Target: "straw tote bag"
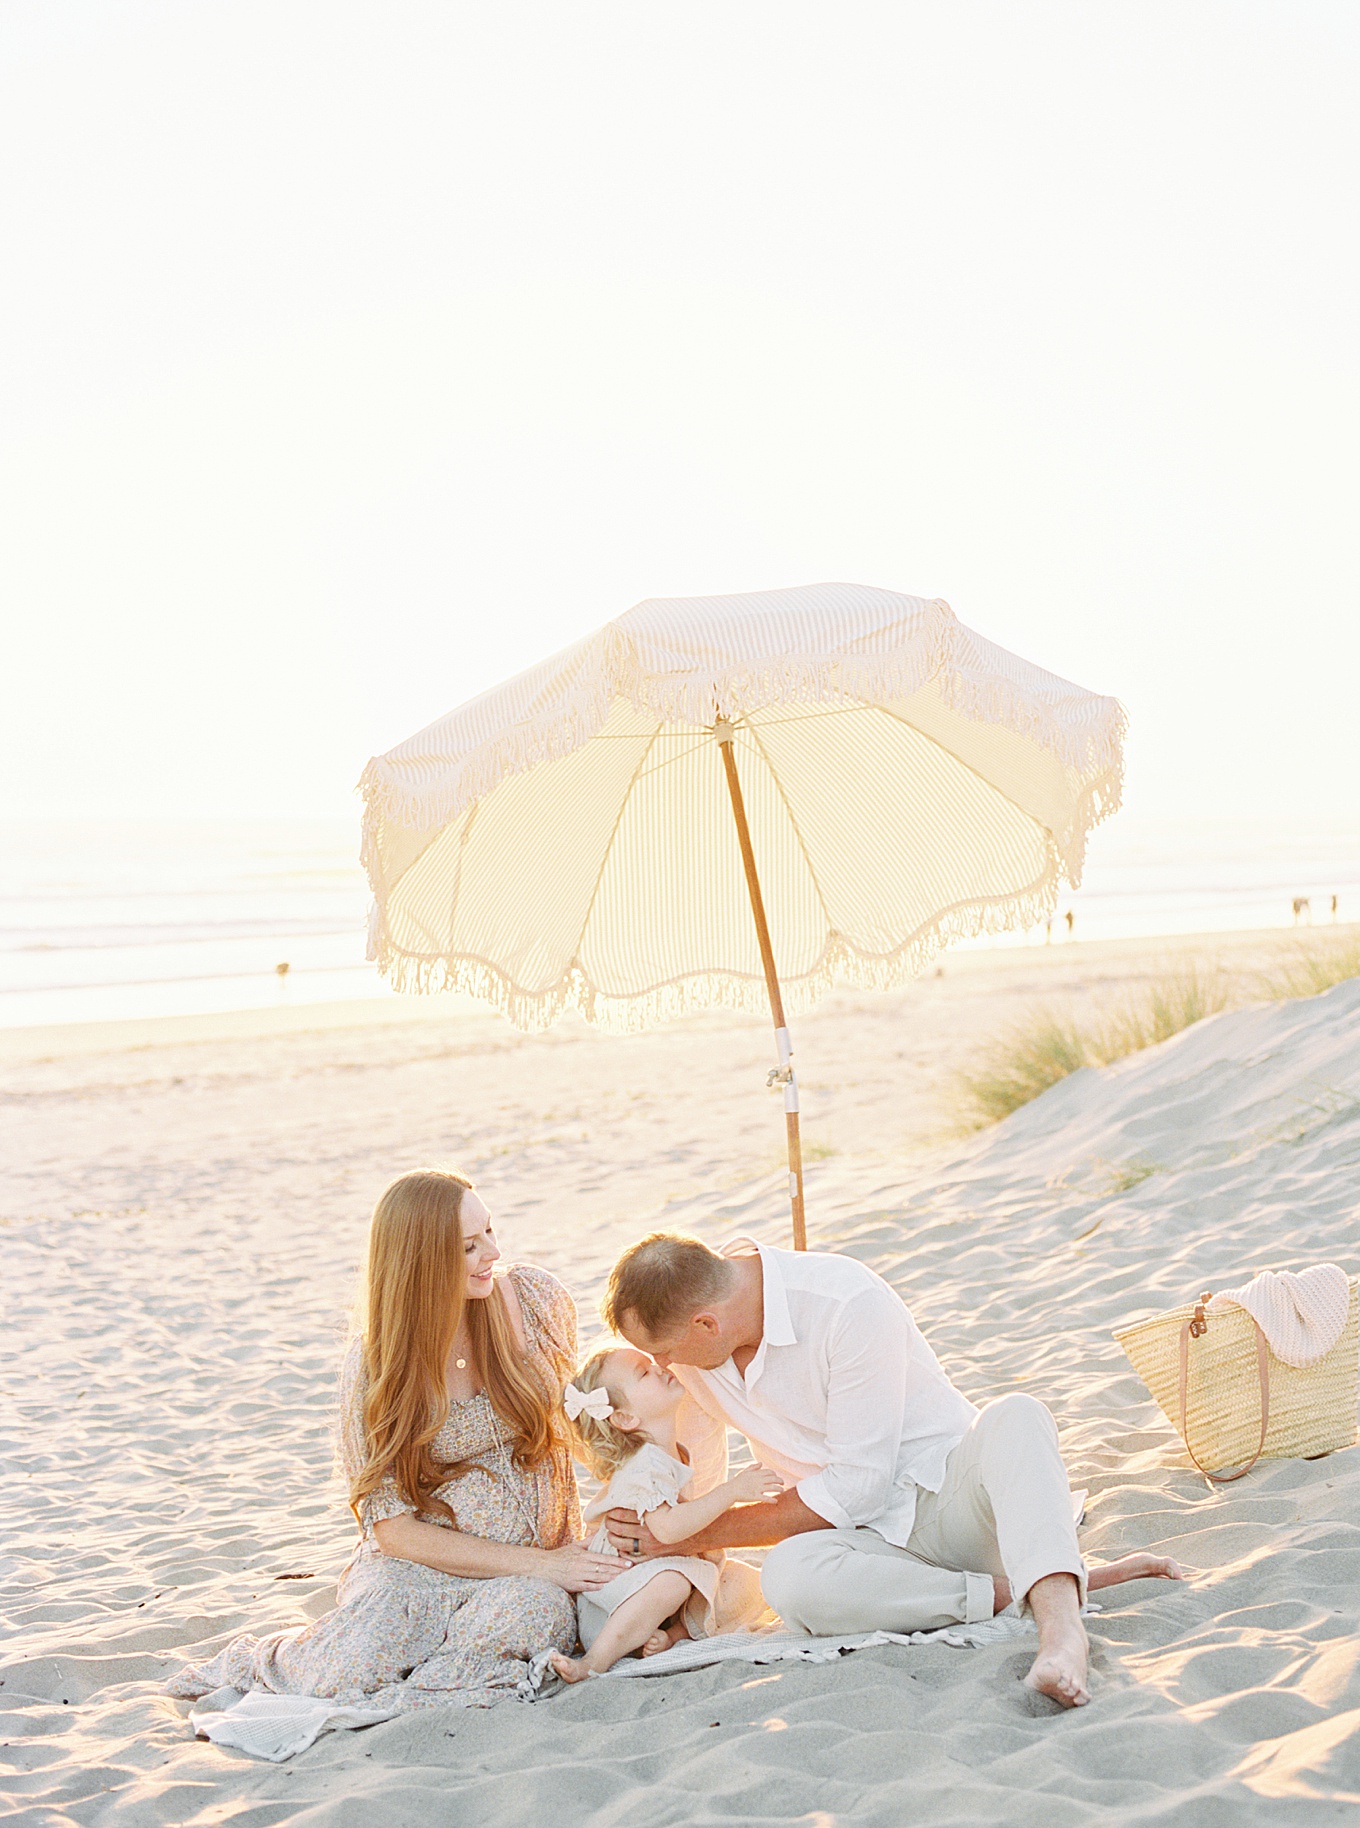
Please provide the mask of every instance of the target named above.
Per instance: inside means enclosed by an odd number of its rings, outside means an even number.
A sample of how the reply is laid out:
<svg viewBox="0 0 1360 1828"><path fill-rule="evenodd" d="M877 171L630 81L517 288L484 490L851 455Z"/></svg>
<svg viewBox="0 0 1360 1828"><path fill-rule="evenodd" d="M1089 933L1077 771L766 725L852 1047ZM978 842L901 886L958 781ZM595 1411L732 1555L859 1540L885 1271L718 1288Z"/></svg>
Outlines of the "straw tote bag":
<svg viewBox="0 0 1360 1828"><path fill-rule="evenodd" d="M1198 1300L1113 1333L1167 1418L1178 1431L1195 1465L1211 1480L1225 1483L1242 1477L1262 1458L1315 1458L1356 1443L1360 1368L1360 1279L1350 1278L1349 1312L1340 1336L1326 1354L1305 1368L1290 1367L1275 1357L1251 1313L1238 1305L1207 1313L1210 1291Z"/></svg>

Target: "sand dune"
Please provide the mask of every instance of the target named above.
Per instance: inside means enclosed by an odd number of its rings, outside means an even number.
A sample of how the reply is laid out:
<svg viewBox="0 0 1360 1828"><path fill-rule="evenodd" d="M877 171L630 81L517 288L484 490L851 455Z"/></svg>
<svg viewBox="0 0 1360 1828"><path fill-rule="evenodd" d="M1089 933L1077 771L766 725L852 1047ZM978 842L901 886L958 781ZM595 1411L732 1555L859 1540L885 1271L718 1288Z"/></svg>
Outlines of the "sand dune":
<svg viewBox="0 0 1360 1828"><path fill-rule="evenodd" d="M1094 1560L1155 1546L1200 1571L1189 1587L1132 1586L1094 1621L1095 1702L1076 1716L1035 1716L1016 1647L871 1649L833 1666L713 1669L656 1681L593 1684L528 1709L443 1710L328 1739L281 1768L195 1742L156 1684L185 1650L323 1611L350 1540L345 1510L329 1480L328 1409L343 1317L372 1195L394 1169L434 1157L468 1164L497 1210L508 1244L570 1280L589 1325L599 1280L620 1243L651 1223L782 1239L777 1118L759 1090L769 1045L759 1025L712 1017L623 1041L568 1030L526 1041L485 1016L206 1039L166 1030L107 1051L28 1045L0 1076L12 1144L0 1184L5 1273L3 1788L10 1819L36 1824L705 1823L1093 1822L1342 1820L1360 1799L1360 1452L1260 1466L1243 1484L1208 1492L1109 1334L1118 1322L1256 1271L1328 1259L1360 1271L1360 982L1310 1000L1225 1014L1113 1069L1079 1074L983 1136L949 1144L937 1088L950 1063L1037 993L1085 999L1157 969L1162 949L1146 944L965 957L901 996L834 998L797 1033L807 1094L813 1245L858 1254L893 1280L962 1387L977 1400L1024 1387L1055 1408L1075 1482L1091 1489L1084 1545Z"/></svg>

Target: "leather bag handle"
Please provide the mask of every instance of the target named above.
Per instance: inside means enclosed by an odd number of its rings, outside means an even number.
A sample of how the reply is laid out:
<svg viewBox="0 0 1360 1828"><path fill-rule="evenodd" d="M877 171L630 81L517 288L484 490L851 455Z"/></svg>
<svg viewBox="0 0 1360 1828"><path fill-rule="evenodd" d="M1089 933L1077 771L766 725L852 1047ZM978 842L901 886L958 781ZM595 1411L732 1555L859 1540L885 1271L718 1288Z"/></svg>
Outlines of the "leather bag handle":
<svg viewBox="0 0 1360 1828"><path fill-rule="evenodd" d="M1180 1431L1187 1450L1194 1464L1207 1479L1215 1483L1228 1483L1242 1478L1254 1467L1263 1452L1268 1428L1269 1410L1269 1377L1266 1341L1260 1327L1252 1316L1257 1354L1261 1404L1260 1436L1256 1450L1245 1465L1230 1474L1212 1472L1200 1462L1189 1442L1187 1424L1187 1400L1189 1341L1191 1337L1200 1337L1209 1330L1205 1307L1212 1295L1207 1291L1202 1294L1191 1319L1184 1323L1181 1330L1179 1352L1179 1399Z"/></svg>

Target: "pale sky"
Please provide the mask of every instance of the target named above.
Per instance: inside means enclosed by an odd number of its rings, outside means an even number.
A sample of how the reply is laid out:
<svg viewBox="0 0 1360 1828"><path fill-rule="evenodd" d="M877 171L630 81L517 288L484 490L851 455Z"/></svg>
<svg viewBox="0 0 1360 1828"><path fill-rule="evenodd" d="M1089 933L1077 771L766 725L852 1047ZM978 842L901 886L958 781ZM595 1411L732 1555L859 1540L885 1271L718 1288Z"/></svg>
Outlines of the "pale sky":
<svg viewBox="0 0 1360 1828"><path fill-rule="evenodd" d="M947 599L964 621L1042 665L1126 702L1133 724L1127 804L1136 814L1356 819L1358 631L1360 7L1323 1L888 1L480 3L6 0L0 16L0 590L6 627L0 725L6 810L50 815L345 813L363 761L456 704L648 597L845 578Z"/></svg>

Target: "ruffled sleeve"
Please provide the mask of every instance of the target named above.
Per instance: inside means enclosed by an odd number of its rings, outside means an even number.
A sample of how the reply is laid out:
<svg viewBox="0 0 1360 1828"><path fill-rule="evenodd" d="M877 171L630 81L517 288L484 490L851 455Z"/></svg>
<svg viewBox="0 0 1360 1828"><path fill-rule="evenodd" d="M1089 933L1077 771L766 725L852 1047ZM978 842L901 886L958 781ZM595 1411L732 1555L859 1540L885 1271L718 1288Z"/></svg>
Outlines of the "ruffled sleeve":
<svg viewBox="0 0 1360 1828"><path fill-rule="evenodd" d="M523 1313L527 1340L552 1366L557 1377L558 1395L575 1368L577 1349L577 1313L574 1300L564 1285L546 1270L532 1264L517 1264L510 1271Z"/></svg>
<svg viewBox="0 0 1360 1828"><path fill-rule="evenodd" d="M610 1482L607 1508L631 1509L642 1516L663 1506L674 1506L691 1477L690 1469L650 1443L644 1446L621 1467Z"/></svg>
<svg viewBox="0 0 1360 1828"><path fill-rule="evenodd" d="M336 1435L339 1466L348 1492L352 1492L369 1455L364 1420L364 1407L368 1381L363 1338L357 1336L352 1342L341 1368ZM403 1499L394 1480L387 1478L364 1499L359 1507L362 1526L369 1531L376 1522L402 1514L413 1513L413 1507Z"/></svg>

